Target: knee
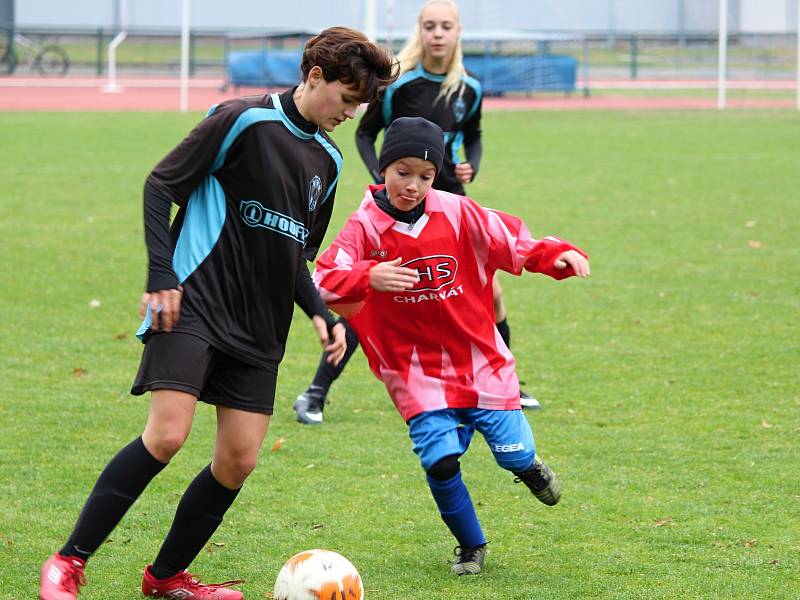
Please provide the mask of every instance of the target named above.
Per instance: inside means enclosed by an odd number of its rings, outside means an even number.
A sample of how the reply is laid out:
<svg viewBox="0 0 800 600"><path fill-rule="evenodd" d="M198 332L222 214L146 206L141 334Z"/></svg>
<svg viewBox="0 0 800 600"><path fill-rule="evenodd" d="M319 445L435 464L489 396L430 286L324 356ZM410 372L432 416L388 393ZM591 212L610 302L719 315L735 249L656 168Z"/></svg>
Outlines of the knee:
<svg viewBox="0 0 800 600"><path fill-rule="evenodd" d="M165 463L170 461L178 452L188 437L188 432L170 430L158 432L146 430L142 435L143 443L152 456L158 460Z"/></svg>
<svg viewBox="0 0 800 600"><path fill-rule="evenodd" d="M441 459L426 471L429 477L438 481L446 481L456 476L460 470L459 455L450 455Z"/></svg>
<svg viewBox="0 0 800 600"><path fill-rule="evenodd" d="M245 452L229 452L215 458L214 473L221 484L232 489L240 487L257 466L257 453Z"/></svg>

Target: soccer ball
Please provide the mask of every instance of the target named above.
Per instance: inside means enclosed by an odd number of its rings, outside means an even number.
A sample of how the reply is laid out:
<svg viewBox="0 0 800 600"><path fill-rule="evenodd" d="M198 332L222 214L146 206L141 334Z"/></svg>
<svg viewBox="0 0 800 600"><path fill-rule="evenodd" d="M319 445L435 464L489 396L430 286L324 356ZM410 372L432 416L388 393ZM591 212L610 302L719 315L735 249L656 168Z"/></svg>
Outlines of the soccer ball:
<svg viewBox="0 0 800 600"><path fill-rule="evenodd" d="M359 573L350 561L336 552L319 549L314 549L301 552L293 556L284 564L277 577L273 593L274 600L363 600L363 585Z"/></svg>

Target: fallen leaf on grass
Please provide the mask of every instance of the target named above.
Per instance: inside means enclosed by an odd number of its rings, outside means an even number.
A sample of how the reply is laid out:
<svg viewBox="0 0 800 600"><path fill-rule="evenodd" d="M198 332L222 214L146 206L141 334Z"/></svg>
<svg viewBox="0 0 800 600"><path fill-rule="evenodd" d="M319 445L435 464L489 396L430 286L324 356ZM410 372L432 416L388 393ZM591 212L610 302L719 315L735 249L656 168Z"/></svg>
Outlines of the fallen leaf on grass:
<svg viewBox="0 0 800 600"><path fill-rule="evenodd" d="M772 559L774 560L770 560L769 563L775 565L779 565L781 562L781 560L779 559Z"/></svg>
<svg viewBox="0 0 800 600"><path fill-rule="evenodd" d="M659 519L655 521L655 526L657 527L661 527L665 525L673 523L673 520L670 518L667 518L663 519Z"/></svg>
<svg viewBox="0 0 800 600"><path fill-rule="evenodd" d="M272 452L274 453L280 450L286 440L282 437L278 437L272 446L271 451Z"/></svg>
<svg viewBox="0 0 800 600"><path fill-rule="evenodd" d="M88 371L86 369L79 367L75 367L77 368L73 368L73 375L77 377L84 377L88 375Z"/></svg>
<svg viewBox="0 0 800 600"><path fill-rule="evenodd" d="M209 542L206 547L205 549L206 549L207 554L212 554L215 550L215 548L220 548L225 546L225 543L219 542Z"/></svg>
<svg viewBox="0 0 800 600"><path fill-rule="evenodd" d="M744 542L744 546L750 548L755 546L759 543L757 539L752 539Z"/></svg>
<svg viewBox="0 0 800 600"><path fill-rule="evenodd" d="M755 249L759 249L762 247L762 243L760 241L754 240L748 240L748 244L751 248Z"/></svg>
<svg viewBox="0 0 800 600"><path fill-rule="evenodd" d="M773 426L765 420L762 420L761 425L762 428L770 428Z"/></svg>

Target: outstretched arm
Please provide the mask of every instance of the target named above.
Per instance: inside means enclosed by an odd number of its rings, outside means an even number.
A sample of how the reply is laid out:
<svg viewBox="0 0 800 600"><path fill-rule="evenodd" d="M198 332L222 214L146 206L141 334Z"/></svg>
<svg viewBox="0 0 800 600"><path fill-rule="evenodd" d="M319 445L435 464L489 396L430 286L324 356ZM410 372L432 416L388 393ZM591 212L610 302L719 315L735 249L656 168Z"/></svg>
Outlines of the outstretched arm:
<svg viewBox="0 0 800 600"><path fill-rule="evenodd" d="M462 207L469 226L470 235L479 263L484 265L487 273L502 270L518 275L524 270L545 274L556 279L562 279L575 275L586 277L589 273L587 254L571 243L553 236L548 236L538 240L533 238L524 222L518 218L499 211L484 208L469 199L465 199Z"/></svg>

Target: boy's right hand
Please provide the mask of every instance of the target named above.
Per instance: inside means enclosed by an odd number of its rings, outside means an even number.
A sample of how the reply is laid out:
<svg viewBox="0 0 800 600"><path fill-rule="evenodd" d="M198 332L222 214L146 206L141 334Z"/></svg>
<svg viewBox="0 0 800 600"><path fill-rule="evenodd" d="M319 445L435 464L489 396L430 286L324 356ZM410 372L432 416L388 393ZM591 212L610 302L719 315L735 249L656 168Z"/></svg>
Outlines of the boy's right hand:
<svg viewBox="0 0 800 600"><path fill-rule="evenodd" d="M391 261L379 263L372 267L369 272L370 282L370 286L377 291L388 291L393 292L402 291L413 288L419 281L419 276L416 270L398 266L403 259L399 257Z"/></svg>
<svg viewBox="0 0 800 600"><path fill-rule="evenodd" d="M590 269L588 260L581 254L574 250L569 250L560 254L555 261L554 264L555 269L560 270L566 269L568 266L572 268L576 276L583 278L590 276Z"/></svg>
<svg viewBox="0 0 800 600"><path fill-rule="evenodd" d="M172 330L173 325L177 324L179 318L181 301L183 288L180 286L176 289L161 290L156 292L143 294L140 303L140 318L144 319L149 311L151 318L151 329L155 331L161 330L168 332Z"/></svg>

